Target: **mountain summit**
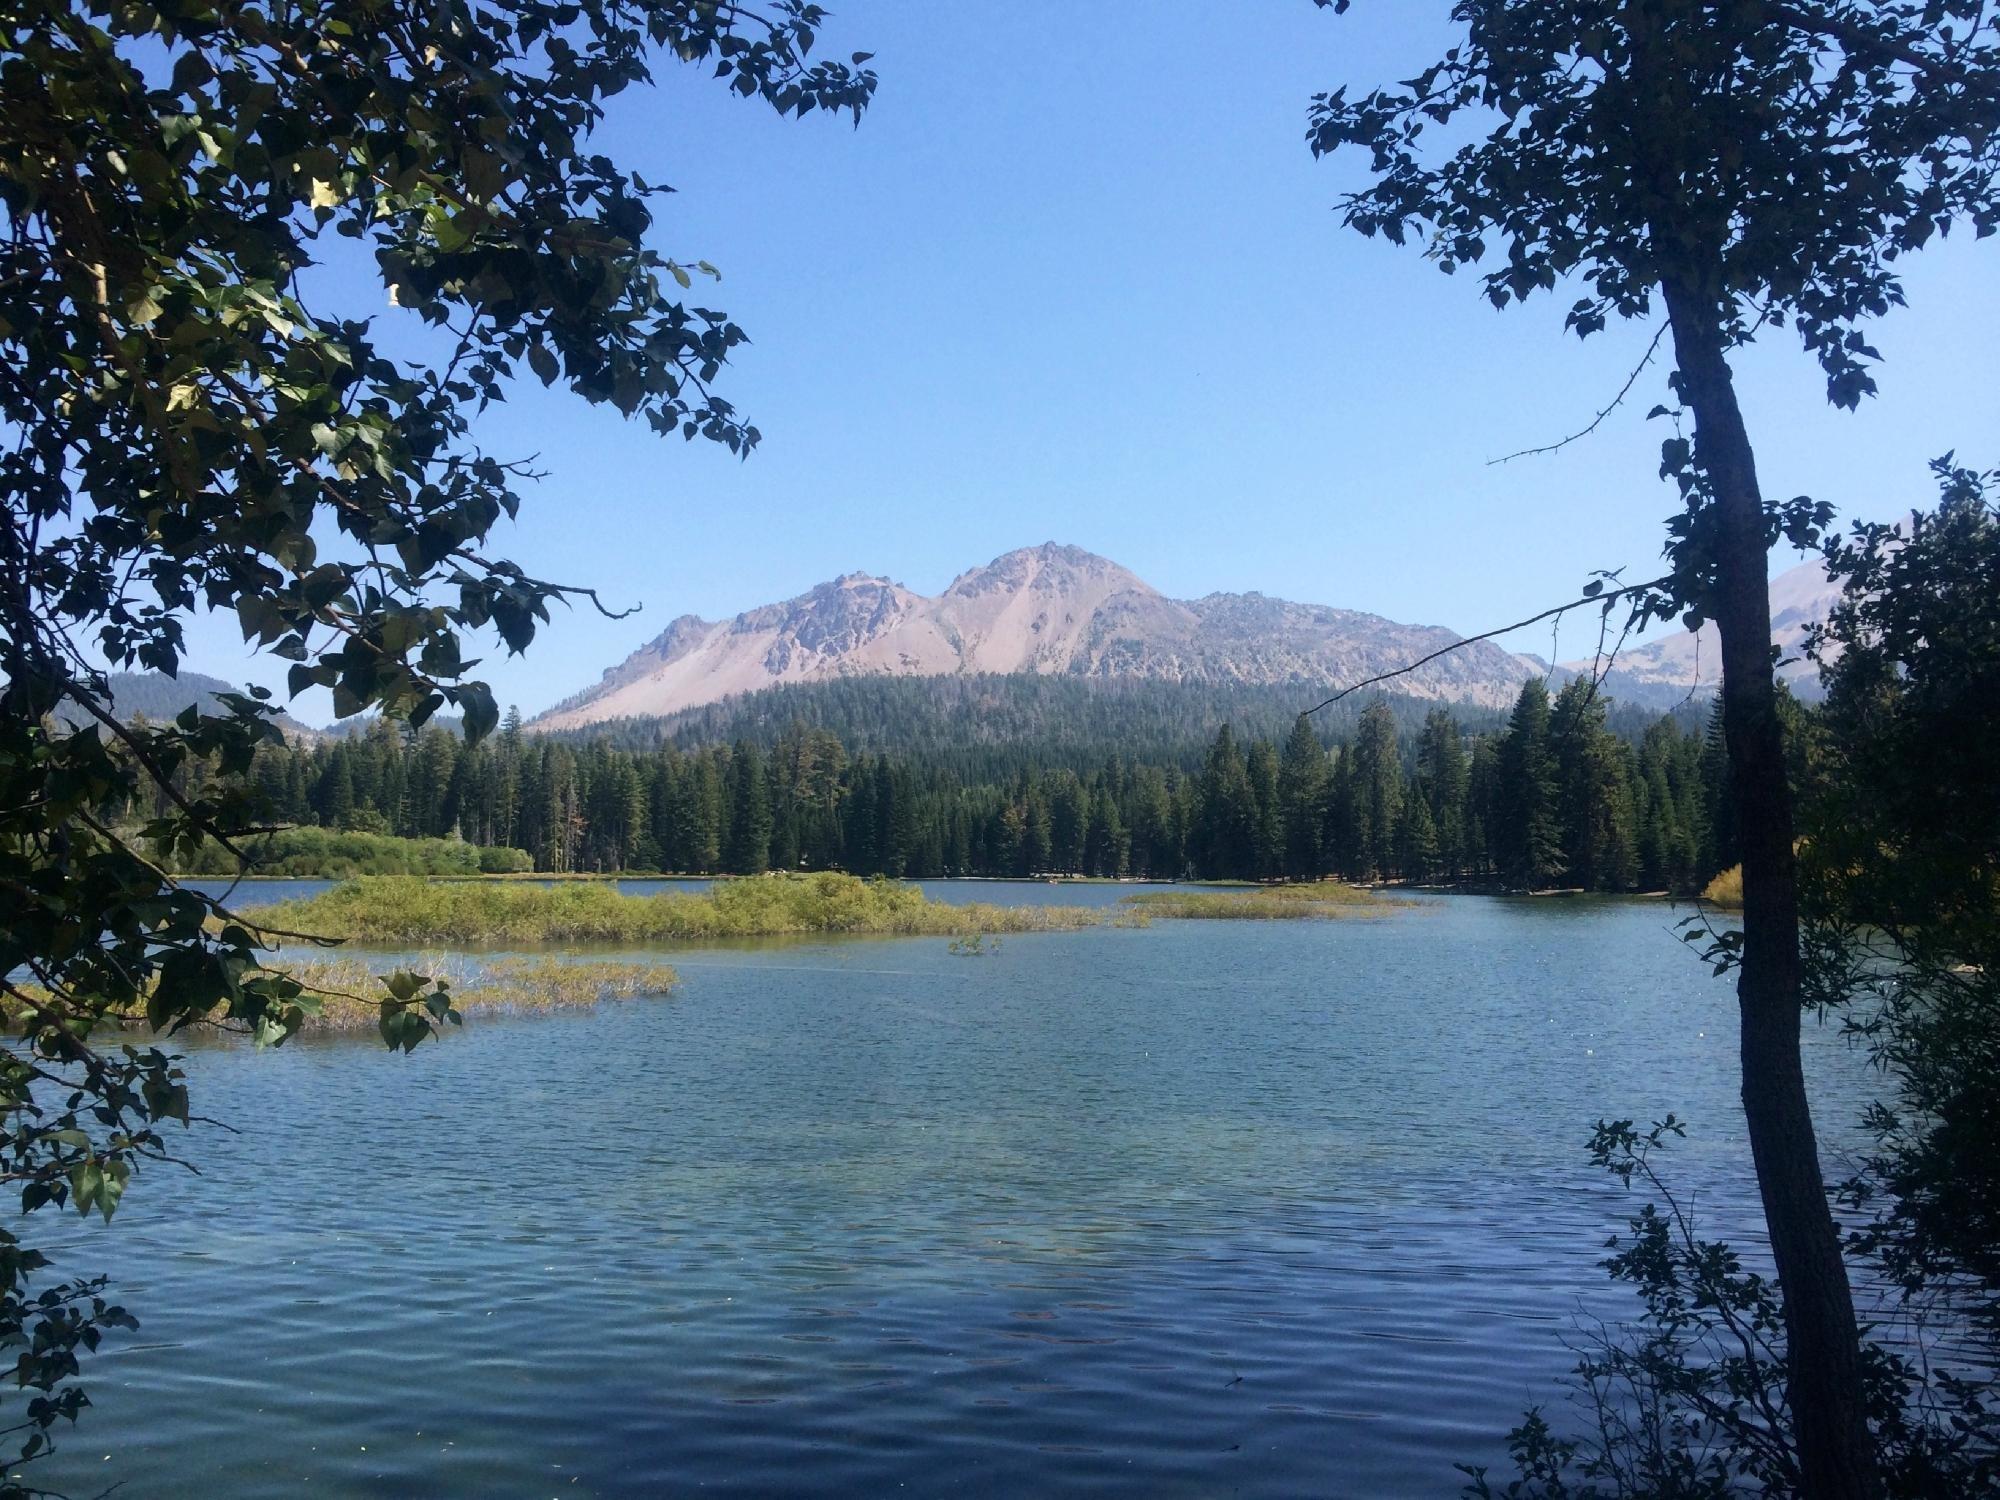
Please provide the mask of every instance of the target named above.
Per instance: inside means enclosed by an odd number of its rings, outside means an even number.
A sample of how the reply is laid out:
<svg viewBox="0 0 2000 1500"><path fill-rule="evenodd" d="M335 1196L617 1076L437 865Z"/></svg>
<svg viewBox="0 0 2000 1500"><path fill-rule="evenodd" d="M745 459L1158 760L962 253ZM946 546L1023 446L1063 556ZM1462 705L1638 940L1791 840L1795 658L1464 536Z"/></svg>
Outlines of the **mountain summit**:
<svg viewBox="0 0 2000 1500"><path fill-rule="evenodd" d="M789 599L715 623L684 615L592 686L537 718L536 728L571 729L608 720L661 716L775 685L870 675L1062 674L1082 678L1141 678L1190 683L1298 684L1304 696L1389 671L1460 639L1445 628L1399 624L1375 615L1243 594L1216 593L1191 601L1169 599L1122 566L1083 549L1052 542L1013 551L960 575L937 597L924 596L882 576L850 573ZM1541 662L1477 642L1397 681L1396 691L1412 696L1502 706L1512 701L1524 676L1545 670Z"/></svg>

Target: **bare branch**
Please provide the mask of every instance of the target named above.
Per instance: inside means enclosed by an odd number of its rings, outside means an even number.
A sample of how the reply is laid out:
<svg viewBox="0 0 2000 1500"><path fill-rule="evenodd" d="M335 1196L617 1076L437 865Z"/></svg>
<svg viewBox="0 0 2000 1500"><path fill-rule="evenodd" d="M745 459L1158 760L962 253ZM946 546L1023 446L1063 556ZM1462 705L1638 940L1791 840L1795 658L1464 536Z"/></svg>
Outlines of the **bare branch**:
<svg viewBox="0 0 2000 1500"><path fill-rule="evenodd" d="M1302 712L1301 717L1308 717L1339 702L1358 691L1409 674L1442 657L1470 645L1498 637L1585 606L1606 604L1620 597L1636 595L1668 586L1674 581L1673 575L1667 575L1647 582L1587 595L1504 626L1458 640L1399 668L1364 679L1341 690L1313 707Z"/></svg>
<svg viewBox="0 0 2000 1500"><path fill-rule="evenodd" d="M1635 367L1611 403L1597 413L1591 422L1582 429L1551 444L1525 449L1488 461L1488 467L1507 463L1519 458L1544 455L1555 452L1593 433L1627 398L1640 376L1651 363L1670 325L1663 322L1656 332L1639 364Z"/></svg>

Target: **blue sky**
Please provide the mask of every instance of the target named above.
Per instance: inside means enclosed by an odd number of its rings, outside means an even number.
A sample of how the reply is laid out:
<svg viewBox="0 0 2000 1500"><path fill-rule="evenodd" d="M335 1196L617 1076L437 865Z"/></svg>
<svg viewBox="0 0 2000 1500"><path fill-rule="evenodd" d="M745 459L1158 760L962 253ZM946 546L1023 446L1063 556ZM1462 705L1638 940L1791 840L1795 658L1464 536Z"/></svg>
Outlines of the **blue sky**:
<svg viewBox="0 0 2000 1500"><path fill-rule="evenodd" d="M1248 589L1474 632L1566 598L1593 567L1651 567L1674 496L1654 478L1664 424L1643 419L1665 388L1658 364L1596 434L1556 455L1491 467L1490 458L1579 429L1620 387L1653 331L1634 325L1582 343L1561 333L1562 295L1501 314L1419 257L1343 231L1330 205L1364 164L1314 161L1303 142L1307 100L1318 89L1407 76L1443 36L1444 3L1363 5L1341 19L1304 1L968 4L918 0L833 0L829 51L873 50L881 91L858 131L829 117L784 122L685 69L617 102L602 143L620 161L678 189L657 226L662 251L716 263L725 280L702 299L726 308L753 338L722 384L766 436L747 463L528 385L482 431L497 452L539 455L547 473L495 550L643 612L618 623L570 612L521 659L487 658L498 697L531 712L586 684L681 613L724 616L859 568L928 592L1007 549L1054 538L1109 555L1172 596ZM1811 493L1855 517L1889 517L1927 499L1926 460L1950 448L1981 464L2000 462L2000 242L1962 237L1926 252L1908 270L1911 307L1878 327L1883 394L1856 416L1828 409L1815 368L1783 334L1745 355L1738 371L1768 493ZM191 631L190 667L277 685L282 663L257 666L225 621ZM1560 649L1588 652L1581 621ZM1546 631L1513 643L1547 654Z"/></svg>

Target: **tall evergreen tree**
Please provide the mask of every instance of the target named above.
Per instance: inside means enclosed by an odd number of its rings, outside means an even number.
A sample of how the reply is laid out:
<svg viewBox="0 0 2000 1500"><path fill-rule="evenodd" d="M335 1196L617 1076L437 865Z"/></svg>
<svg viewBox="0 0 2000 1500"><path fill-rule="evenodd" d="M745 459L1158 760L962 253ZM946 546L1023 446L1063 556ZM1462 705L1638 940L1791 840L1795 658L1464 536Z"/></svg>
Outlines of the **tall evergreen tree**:
<svg viewBox="0 0 2000 1500"><path fill-rule="evenodd" d="M1427 713L1419 739L1417 757L1420 794L1427 803L1437 843L1438 873L1454 878L1467 874L1470 769L1457 720L1447 708L1435 707Z"/></svg>
<svg viewBox="0 0 2000 1500"><path fill-rule="evenodd" d="M1294 881L1317 880L1323 872L1322 855L1323 826L1326 819L1327 755L1310 720L1303 715L1296 720L1286 741L1280 765L1278 794L1283 852L1283 873Z"/></svg>
<svg viewBox="0 0 2000 1500"><path fill-rule="evenodd" d="M1268 741L1258 740L1251 745L1246 764L1246 778L1249 787L1252 830L1249 874L1256 879L1271 879L1282 873L1284 857L1284 837L1279 785L1279 766L1276 754Z"/></svg>
<svg viewBox="0 0 2000 1500"><path fill-rule="evenodd" d="M1199 842L1203 871L1217 878L1252 878L1256 869L1256 810L1247 770L1230 725L1222 725L1212 745L1203 769L1199 803Z"/></svg>
<svg viewBox="0 0 2000 1500"><path fill-rule="evenodd" d="M1353 747L1354 765L1354 795L1357 811L1365 816L1365 827L1358 830L1358 874L1365 879L1395 874L1398 866L1397 836L1402 814L1403 794L1401 761L1394 715L1379 700L1362 713Z"/></svg>
<svg viewBox="0 0 2000 1500"><path fill-rule="evenodd" d="M1118 877L1125 873L1127 856L1126 837L1116 802L1108 786L1100 783L1092 797L1090 819L1086 842L1086 873L1102 877Z"/></svg>
<svg viewBox="0 0 2000 1500"><path fill-rule="evenodd" d="M1498 753L1498 779L1496 859L1502 877L1515 886L1532 890L1551 886L1564 872L1560 788L1551 744L1549 699L1544 681L1537 677L1524 682Z"/></svg>
<svg viewBox="0 0 2000 1500"><path fill-rule="evenodd" d="M1616 888L1615 874L1629 845L1629 809L1621 803L1620 766L1615 745L1604 726L1604 705L1590 680L1580 676L1563 685L1550 712L1550 750L1555 762L1564 872L1574 884L1593 889Z"/></svg>
<svg viewBox="0 0 2000 1500"><path fill-rule="evenodd" d="M724 858L725 867L732 873L742 875L760 874L768 869L772 819L771 805L763 755L754 745L740 740L731 751L729 778L731 808L729 842Z"/></svg>
<svg viewBox="0 0 2000 1500"><path fill-rule="evenodd" d="M1428 802L1423 796L1412 796L1407 801L1401 832L1400 868L1407 879L1427 882L1438 873L1440 862L1437 834Z"/></svg>

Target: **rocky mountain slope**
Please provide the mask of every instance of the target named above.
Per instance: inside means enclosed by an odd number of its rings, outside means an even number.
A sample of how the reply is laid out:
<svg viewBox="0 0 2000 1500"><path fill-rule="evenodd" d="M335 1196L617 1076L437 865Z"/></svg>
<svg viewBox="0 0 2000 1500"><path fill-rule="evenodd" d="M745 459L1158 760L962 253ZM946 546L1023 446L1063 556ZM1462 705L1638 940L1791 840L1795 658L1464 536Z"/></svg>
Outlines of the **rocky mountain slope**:
<svg viewBox="0 0 2000 1500"><path fill-rule="evenodd" d="M961 575L936 598L918 594L884 577L850 573L790 600L715 623L685 615L593 685L533 721L537 728L572 729L609 720L657 717L773 686L872 675L1058 674L1085 679L1138 678L1182 683L1281 684L1333 688L1393 669L1459 639L1443 627L1403 625L1374 615L1247 594L1212 594L1197 600L1171 600L1119 565L1081 549L1051 543L1012 552ZM1511 702L1524 676L1546 670L1542 662L1479 642L1397 681L1396 691L1420 698L1498 706Z"/></svg>

